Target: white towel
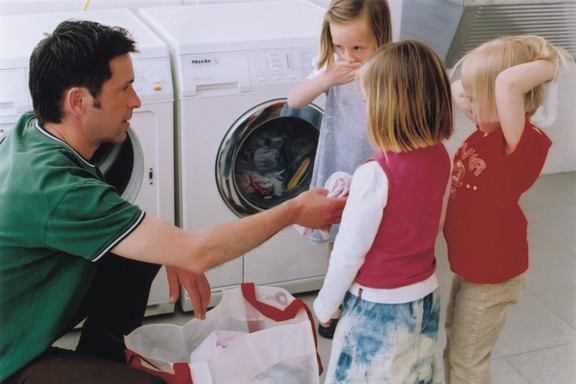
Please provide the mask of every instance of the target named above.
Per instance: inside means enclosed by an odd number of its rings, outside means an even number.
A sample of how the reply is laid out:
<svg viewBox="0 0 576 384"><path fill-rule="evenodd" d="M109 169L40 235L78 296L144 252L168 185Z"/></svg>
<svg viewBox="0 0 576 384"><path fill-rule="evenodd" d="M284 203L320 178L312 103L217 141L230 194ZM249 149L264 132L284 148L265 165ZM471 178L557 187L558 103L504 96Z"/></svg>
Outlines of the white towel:
<svg viewBox="0 0 576 384"><path fill-rule="evenodd" d="M352 179L351 175L345 172L340 172L340 171L332 174L328 179L325 184L324 188L329 191L326 197L332 197L336 198L343 197L347 196L349 192ZM308 236L315 230L310 228L309 228L298 225L294 225L294 227L297 231L297 232L303 236ZM330 236L330 230L319 230L323 239L327 240Z"/></svg>

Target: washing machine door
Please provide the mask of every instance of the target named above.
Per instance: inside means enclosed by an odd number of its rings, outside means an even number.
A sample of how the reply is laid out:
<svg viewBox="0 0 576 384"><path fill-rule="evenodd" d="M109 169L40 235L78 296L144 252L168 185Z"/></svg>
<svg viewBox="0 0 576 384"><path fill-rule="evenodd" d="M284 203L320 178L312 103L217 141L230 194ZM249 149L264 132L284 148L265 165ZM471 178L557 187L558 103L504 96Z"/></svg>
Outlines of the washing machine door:
<svg viewBox="0 0 576 384"><path fill-rule="evenodd" d="M127 130L127 137L123 144L101 144L92 157L91 161L96 164L104 175L107 183L115 187L119 194L126 200L133 204L138 194L143 181L144 160L141 146L133 129ZM8 128L4 132L0 132L0 145L4 140L8 132Z"/></svg>
<svg viewBox="0 0 576 384"><path fill-rule="evenodd" d="M218 189L222 198L227 205L237 216L242 217L270 208L296 196L300 193L309 189L323 112L320 108L312 104L304 108L295 110L288 107L286 99L275 99L256 106L242 115L230 128L224 137L219 148L216 163L216 178Z"/></svg>
<svg viewBox="0 0 576 384"><path fill-rule="evenodd" d="M101 145L94 154L91 161L96 164L104 175L107 183L115 187L119 194L126 200L132 204L135 200L141 187L144 173L144 161L142 149L137 137L133 130L129 129L127 132L127 139L121 144L111 144L105 143Z"/></svg>

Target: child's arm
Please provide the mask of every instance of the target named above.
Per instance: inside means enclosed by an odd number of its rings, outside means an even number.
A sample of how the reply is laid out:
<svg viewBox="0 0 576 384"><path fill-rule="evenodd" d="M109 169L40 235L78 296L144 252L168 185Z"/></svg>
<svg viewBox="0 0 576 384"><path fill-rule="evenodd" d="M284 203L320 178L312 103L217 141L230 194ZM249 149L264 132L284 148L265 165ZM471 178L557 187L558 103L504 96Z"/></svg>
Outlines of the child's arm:
<svg viewBox="0 0 576 384"><path fill-rule="evenodd" d="M291 91L288 97L288 106L294 109L303 108L309 104L322 93L329 89L330 85L326 80L324 74L322 74L314 78L305 80L294 87Z"/></svg>
<svg viewBox="0 0 576 384"><path fill-rule="evenodd" d="M346 84L355 79L356 71L361 67L361 63L350 63L343 60L339 61L335 61L330 57L325 71L312 79L305 80L294 87L288 97L288 106L295 109L304 107L312 102L314 99L334 85Z"/></svg>
<svg viewBox="0 0 576 384"><path fill-rule="evenodd" d="M554 79L556 68L556 63L548 60L536 60L536 61L520 64L502 71L497 77L495 87L495 96L499 119L506 142L506 154L513 153L519 142L522 135L525 123L525 117L526 113L524 103L524 94L540 84Z"/></svg>

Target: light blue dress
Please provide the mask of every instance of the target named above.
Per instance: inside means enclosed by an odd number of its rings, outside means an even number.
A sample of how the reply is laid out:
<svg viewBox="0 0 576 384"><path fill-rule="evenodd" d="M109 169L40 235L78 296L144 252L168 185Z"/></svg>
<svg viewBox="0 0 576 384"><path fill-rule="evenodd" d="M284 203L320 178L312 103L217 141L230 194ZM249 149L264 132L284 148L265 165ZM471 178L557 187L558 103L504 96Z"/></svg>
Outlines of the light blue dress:
<svg viewBox="0 0 576 384"><path fill-rule="evenodd" d="M317 151L314 164L311 187L319 187L323 188L327 180L334 172L341 171L352 174L361 163L372 156L375 152L369 141L367 131L367 106L364 99L359 81L354 81L347 84L332 87L328 90L324 114L321 126ZM329 242L334 242L338 229L338 225L333 225L329 240L324 239L319 232L315 231L309 238L311 243L318 244Z"/></svg>

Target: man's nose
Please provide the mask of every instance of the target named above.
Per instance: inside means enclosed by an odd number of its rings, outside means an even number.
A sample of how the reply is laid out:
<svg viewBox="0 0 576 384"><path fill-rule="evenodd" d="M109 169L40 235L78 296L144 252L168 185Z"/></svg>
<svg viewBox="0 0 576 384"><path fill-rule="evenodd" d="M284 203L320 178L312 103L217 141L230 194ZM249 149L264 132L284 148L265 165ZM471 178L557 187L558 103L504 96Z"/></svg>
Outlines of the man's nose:
<svg viewBox="0 0 576 384"><path fill-rule="evenodd" d="M141 107L141 100L135 91L134 92L132 100L131 107L132 108L136 109Z"/></svg>

